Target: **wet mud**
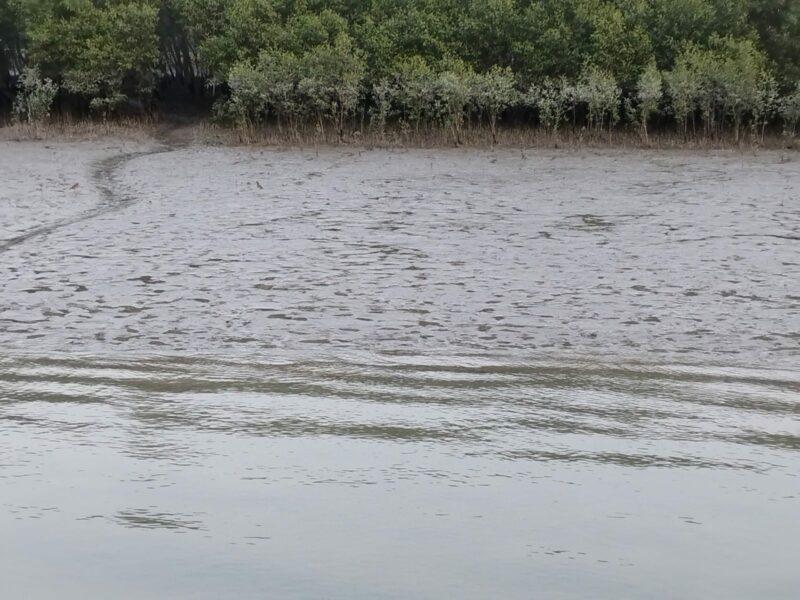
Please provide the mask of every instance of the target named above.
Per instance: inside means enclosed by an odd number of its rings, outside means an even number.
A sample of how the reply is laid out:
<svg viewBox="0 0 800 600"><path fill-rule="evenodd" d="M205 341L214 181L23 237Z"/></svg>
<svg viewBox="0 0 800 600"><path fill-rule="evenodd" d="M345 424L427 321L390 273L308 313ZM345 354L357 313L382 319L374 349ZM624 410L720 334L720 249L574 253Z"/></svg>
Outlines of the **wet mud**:
<svg viewBox="0 0 800 600"><path fill-rule="evenodd" d="M800 498L800 161L777 153L596 152L304 149L235 149L190 146L174 136L148 145L0 143L0 165L8 175L0 206L0 596L37 598L307 598L510 598L795 597Z"/></svg>

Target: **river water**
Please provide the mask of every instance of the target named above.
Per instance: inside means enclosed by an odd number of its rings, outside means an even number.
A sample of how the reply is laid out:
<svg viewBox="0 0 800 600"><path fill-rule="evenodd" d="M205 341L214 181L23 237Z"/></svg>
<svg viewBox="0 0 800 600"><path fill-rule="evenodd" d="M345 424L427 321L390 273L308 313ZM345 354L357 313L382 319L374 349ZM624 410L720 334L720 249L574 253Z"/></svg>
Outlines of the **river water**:
<svg viewBox="0 0 800 600"><path fill-rule="evenodd" d="M800 161L796 154L599 151L267 150L111 142L0 142L0 167L7 178L0 200L0 596L9 598L687 598L797 598L800 582Z"/></svg>

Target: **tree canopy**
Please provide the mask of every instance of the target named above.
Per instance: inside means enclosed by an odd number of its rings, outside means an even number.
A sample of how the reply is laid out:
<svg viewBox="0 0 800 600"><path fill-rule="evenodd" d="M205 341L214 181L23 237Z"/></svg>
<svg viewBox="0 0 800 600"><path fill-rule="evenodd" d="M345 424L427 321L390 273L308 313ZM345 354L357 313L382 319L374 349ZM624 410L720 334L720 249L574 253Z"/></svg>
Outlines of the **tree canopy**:
<svg viewBox="0 0 800 600"><path fill-rule="evenodd" d="M746 121L778 115L782 105L776 96L795 94L800 76L800 3L795 0L0 0L0 91L8 109L28 67L58 87L60 96L74 110L111 112L131 99L168 101L170 91L181 85L197 96L214 95L220 113L241 120L305 118L342 127L343 121L361 110L384 122L388 118L436 121L457 130L465 112L484 116L494 132L498 116L512 108L531 110L542 122L564 112L551 102L580 103L588 123L609 123L625 116L625 101L644 131L650 114L670 115L681 128L698 115L709 129L724 121L738 128Z"/></svg>

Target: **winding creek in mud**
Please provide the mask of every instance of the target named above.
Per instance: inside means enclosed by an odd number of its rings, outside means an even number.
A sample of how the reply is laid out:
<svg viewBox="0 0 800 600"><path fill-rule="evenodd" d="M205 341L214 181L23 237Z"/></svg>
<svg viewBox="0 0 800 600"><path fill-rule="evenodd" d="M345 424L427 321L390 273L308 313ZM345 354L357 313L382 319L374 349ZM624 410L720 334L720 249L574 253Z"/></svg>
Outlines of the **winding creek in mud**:
<svg viewBox="0 0 800 600"><path fill-rule="evenodd" d="M151 142L0 142L0 272L0 597L217 598L221 597L458 598L796 598L800 580L800 236L800 161L796 155L625 151L279 150L200 147L167 138Z"/></svg>

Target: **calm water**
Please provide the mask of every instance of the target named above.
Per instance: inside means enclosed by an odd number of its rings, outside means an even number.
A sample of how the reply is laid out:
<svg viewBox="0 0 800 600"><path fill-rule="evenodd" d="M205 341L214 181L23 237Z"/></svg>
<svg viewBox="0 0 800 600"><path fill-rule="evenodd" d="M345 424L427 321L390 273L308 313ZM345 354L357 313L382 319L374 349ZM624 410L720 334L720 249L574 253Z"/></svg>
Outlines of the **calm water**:
<svg viewBox="0 0 800 600"><path fill-rule="evenodd" d="M11 174L0 204L0 596L35 598L409 598L796 598L800 585L800 168L797 156L604 153L271 151L149 147L109 142L90 144L0 143L0 167Z"/></svg>

